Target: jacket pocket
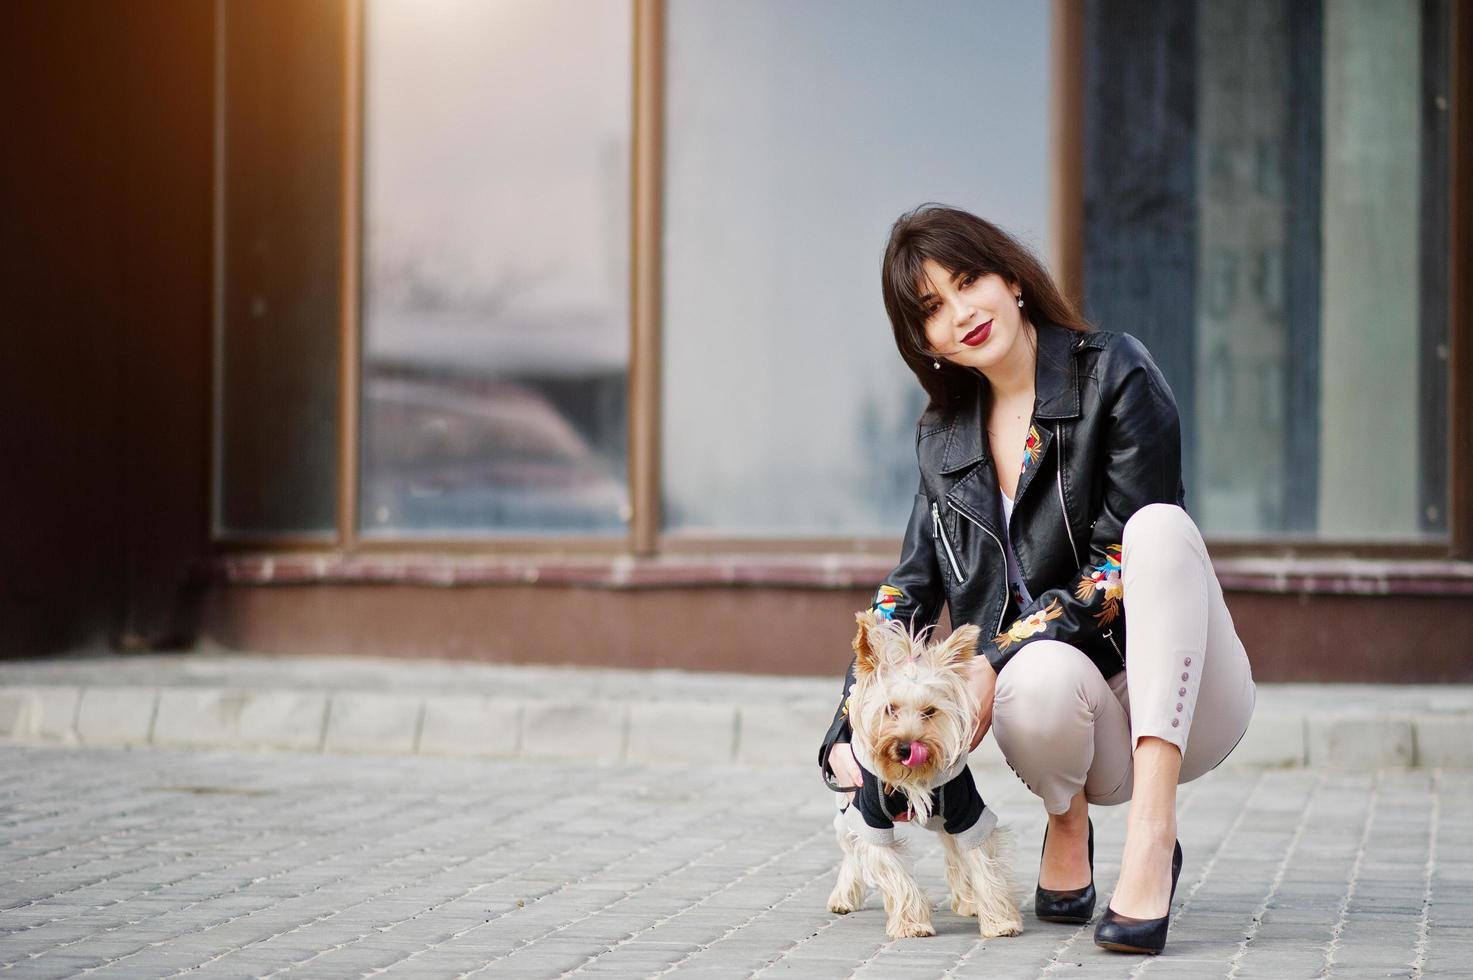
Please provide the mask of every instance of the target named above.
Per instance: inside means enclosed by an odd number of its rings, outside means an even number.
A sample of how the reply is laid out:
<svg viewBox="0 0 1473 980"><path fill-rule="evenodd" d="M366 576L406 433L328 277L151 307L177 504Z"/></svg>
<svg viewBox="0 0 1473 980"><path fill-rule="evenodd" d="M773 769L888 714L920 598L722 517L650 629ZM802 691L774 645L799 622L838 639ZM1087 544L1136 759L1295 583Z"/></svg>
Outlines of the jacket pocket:
<svg viewBox="0 0 1473 980"><path fill-rule="evenodd" d="M938 554L938 560L942 567L945 575L959 584L965 581L965 577L956 561L956 555L946 531L937 501L930 501L930 508L933 524L933 537L939 540L942 546Z"/></svg>

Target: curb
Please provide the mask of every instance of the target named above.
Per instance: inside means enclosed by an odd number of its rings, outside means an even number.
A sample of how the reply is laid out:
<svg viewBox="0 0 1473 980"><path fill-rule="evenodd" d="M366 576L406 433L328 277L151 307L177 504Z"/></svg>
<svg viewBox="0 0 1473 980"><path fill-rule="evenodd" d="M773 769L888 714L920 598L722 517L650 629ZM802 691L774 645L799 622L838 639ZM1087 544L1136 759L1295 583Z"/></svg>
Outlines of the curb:
<svg viewBox="0 0 1473 980"><path fill-rule="evenodd" d="M19 744L235 749L340 754L422 755L534 761L577 761L608 764L684 763L778 765L813 764L815 733L826 729L834 708L829 702L803 701L774 705L684 701L634 701L592 698L519 699L482 695L407 695L362 691L316 692L293 690L187 687L34 686L0 688L0 743Z"/></svg>
<svg viewBox="0 0 1473 980"><path fill-rule="evenodd" d="M830 700L801 699L769 704L692 700L653 701L588 697L512 698L484 695L203 687L28 685L0 687L0 741L7 744L200 748L340 754L411 755L533 761L576 761L608 765L680 764L813 765L818 736L827 726L834 708ZM1410 715L1386 711L1261 708L1226 766L1260 768L1473 768L1473 711ZM973 755L972 766L983 769L1006 767L990 738Z"/></svg>

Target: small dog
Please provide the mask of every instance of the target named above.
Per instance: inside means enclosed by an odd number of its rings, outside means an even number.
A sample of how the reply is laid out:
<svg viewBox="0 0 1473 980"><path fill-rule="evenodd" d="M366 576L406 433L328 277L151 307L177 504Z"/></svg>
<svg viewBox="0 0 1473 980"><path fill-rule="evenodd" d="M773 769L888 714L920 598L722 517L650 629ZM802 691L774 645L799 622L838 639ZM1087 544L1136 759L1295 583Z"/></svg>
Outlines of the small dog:
<svg viewBox="0 0 1473 980"><path fill-rule="evenodd" d="M856 677L847 705L853 733L852 748L863 771L863 781L851 804L842 804L834 823L844 858L827 908L842 915L861 908L867 884L881 891L887 913L886 932L892 938L932 936L931 907L907 865L894 832L894 816L906 811L940 836L945 852L945 876L952 893L951 908L959 914L978 917L983 938L1020 935L1022 923L1004 856L1006 834L979 795L966 764L978 707L967 686L964 668L976 653L979 629L964 625L943 642L927 646L923 637L912 637L901 624L867 610L856 615L858 630L853 643L857 656Z"/></svg>

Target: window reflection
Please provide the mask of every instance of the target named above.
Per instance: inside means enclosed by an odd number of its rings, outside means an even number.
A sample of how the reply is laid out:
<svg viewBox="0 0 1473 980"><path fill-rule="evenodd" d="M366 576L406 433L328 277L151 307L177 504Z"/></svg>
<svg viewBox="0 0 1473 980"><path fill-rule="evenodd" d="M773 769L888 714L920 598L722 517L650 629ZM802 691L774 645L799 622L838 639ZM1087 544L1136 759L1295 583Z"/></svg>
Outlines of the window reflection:
<svg viewBox="0 0 1473 980"><path fill-rule="evenodd" d="M1292 0L1249 0L1231 6L1199 0L1198 13L1198 270L1195 431L1188 436L1200 441L1197 475L1186 482L1196 495L1205 531L1225 537L1284 532L1331 537L1408 537L1445 528L1445 518L1422 516L1441 493L1418 478L1444 449L1418 419L1445 414L1445 394L1435 386L1422 390L1429 353L1419 341L1425 262L1421 218L1423 69L1418 48L1423 7L1411 0L1342 0L1297 6Z"/></svg>
<svg viewBox="0 0 1473 980"><path fill-rule="evenodd" d="M1003 0L901 4L864 0L722 3L674 0L667 5L666 144L663 275L662 518L666 530L694 535L896 535L910 512L916 485L915 427L925 396L897 354L880 296L879 266L890 224L903 212L927 200L957 205L996 221L1045 254L1047 216L1048 6Z"/></svg>
<svg viewBox="0 0 1473 980"><path fill-rule="evenodd" d="M374 0L368 4L365 29L364 259L361 522L364 535L621 533L627 525L628 171L632 32L629 3L528 0Z"/></svg>

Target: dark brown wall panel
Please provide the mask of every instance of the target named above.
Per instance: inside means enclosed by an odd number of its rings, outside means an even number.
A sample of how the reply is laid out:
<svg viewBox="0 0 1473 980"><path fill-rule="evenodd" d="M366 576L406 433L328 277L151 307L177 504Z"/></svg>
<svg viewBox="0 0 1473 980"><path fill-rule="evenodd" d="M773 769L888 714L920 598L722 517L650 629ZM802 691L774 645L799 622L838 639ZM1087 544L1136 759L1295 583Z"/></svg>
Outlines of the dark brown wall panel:
<svg viewBox="0 0 1473 980"><path fill-rule="evenodd" d="M202 549L209 300L209 202L212 5L179 0L97 3L35 1L0 4L0 110L6 126L5 152L0 159L0 494L0 655L26 655L99 644L130 634L157 638L171 633L178 590Z"/></svg>
<svg viewBox="0 0 1473 980"><path fill-rule="evenodd" d="M120 637L125 645L156 646L185 642L177 617L193 564L205 553L208 504L213 116L213 5L185 0L155 0L130 4L126 73L129 128L123 154L125 166L122 315L125 337L120 405L126 436L120 470L125 486L121 522L124 535L125 611Z"/></svg>

